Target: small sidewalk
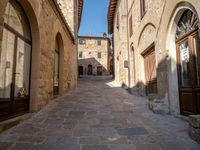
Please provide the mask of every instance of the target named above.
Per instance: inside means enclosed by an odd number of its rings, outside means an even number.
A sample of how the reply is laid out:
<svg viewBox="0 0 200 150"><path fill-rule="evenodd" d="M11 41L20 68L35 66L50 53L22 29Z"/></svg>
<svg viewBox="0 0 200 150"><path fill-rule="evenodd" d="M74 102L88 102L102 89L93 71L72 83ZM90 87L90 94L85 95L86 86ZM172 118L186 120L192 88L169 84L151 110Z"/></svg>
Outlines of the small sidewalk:
<svg viewBox="0 0 200 150"><path fill-rule="evenodd" d="M85 78L80 79L78 88L51 102L49 105L29 119L0 135L0 150L64 150L200 150L200 145L191 139L188 134L188 123L181 119L168 115L161 115L152 113L148 108L148 101L144 98L131 95L125 90L120 87L109 79L102 80L98 78L94 79Z"/></svg>

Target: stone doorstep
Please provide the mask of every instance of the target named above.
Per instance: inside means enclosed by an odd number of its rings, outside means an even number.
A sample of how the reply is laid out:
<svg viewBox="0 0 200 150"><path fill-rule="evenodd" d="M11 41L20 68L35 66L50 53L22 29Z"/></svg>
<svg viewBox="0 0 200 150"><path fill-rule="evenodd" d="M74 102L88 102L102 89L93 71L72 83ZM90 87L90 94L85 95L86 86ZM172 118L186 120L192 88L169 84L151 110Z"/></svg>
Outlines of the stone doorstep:
<svg viewBox="0 0 200 150"><path fill-rule="evenodd" d="M193 140L194 140L198 143L200 144L200 129L197 129L190 127L189 132L189 134Z"/></svg>
<svg viewBox="0 0 200 150"><path fill-rule="evenodd" d="M191 127L200 129L200 115L190 115L189 118L189 123Z"/></svg>
<svg viewBox="0 0 200 150"><path fill-rule="evenodd" d="M33 113L27 113L27 114L13 118L10 119L5 121L0 122L0 134L3 132L7 131L9 129L17 125L23 121L29 119L31 116L32 118Z"/></svg>
<svg viewBox="0 0 200 150"><path fill-rule="evenodd" d="M189 116L189 132L191 137L200 144L200 115L193 115Z"/></svg>

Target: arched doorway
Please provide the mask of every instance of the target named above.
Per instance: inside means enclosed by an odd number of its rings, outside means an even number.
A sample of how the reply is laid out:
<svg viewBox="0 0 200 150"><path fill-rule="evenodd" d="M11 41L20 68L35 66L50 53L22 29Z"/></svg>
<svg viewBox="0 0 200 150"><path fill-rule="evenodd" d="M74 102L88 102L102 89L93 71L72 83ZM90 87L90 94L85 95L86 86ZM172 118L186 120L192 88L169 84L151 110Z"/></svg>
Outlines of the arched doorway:
<svg viewBox="0 0 200 150"><path fill-rule="evenodd" d="M56 37L55 47L54 60L54 67L53 82L53 92L54 96L60 95L59 94L59 86L60 70L60 48L58 38Z"/></svg>
<svg viewBox="0 0 200 150"><path fill-rule="evenodd" d="M0 53L0 119L4 119L13 116L19 115L25 113L29 111L30 86L30 74L32 43L31 32L29 23L24 11L22 7L15 1L9 1L6 8L4 19L4 23L3 36L2 45Z"/></svg>
<svg viewBox="0 0 200 150"><path fill-rule="evenodd" d="M103 67L101 66L97 66L97 76L102 76L103 74Z"/></svg>
<svg viewBox="0 0 200 150"><path fill-rule="evenodd" d="M87 75L92 75L93 71L93 69L92 65L88 65L88 68Z"/></svg>
<svg viewBox="0 0 200 150"><path fill-rule="evenodd" d="M132 82L134 86L136 82L136 74L135 76L136 72L136 71L135 67L136 69L135 65L135 53L133 44L132 42L130 47L131 51L132 63Z"/></svg>
<svg viewBox="0 0 200 150"><path fill-rule="evenodd" d="M198 19L197 14L188 9L186 9L182 14L178 22L177 28L176 31L176 46L177 60L178 80L179 92L180 104L181 114L185 115L196 114L200 113L200 38L198 32Z"/></svg>
<svg viewBox="0 0 200 150"><path fill-rule="evenodd" d="M82 75L83 75L84 68L82 67L84 66L79 66L78 70L79 76Z"/></svg>

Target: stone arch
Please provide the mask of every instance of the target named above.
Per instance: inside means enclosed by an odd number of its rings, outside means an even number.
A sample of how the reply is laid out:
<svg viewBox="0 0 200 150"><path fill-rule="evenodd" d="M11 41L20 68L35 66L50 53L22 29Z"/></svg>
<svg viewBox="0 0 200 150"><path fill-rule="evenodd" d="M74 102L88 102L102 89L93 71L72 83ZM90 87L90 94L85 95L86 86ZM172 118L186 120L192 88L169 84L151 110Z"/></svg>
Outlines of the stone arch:
<svg viewBox="0 0 200 150"><path fill-rule="evenodd" d="M63 94L64 89L63 88L63 84L64 72L63 67L64 69L64 47L63 40L62 36L60 32L59 31L56 35L55 42L57 39L59 50L59 54L60 52L59 57L59 93L60 95Z"/></svg>
<svg viewBox="0 0 200 150"><path fill-rule="evenodd" d="M38 110L37 105L38 98L37 96L39 92L39 88L40 68L40 35L38 21L36 14L32 6L29 1L25 0L18 0L18 1L23 8L26 14L29 21L31 30L32 38L32 55L31 72L31 83L30 99L30 111L36 111Z"/></svg>
<svg viewBox="0 0 200 150"><path fill-rule="evenodd" d="M178 76L177 70L177 66L176 61L177 63L176 54L176 45L175 38L177 27L177 25L181 17L185 10L191 10L193 13L198 14L194 6L188 2L181 2L177 4L172 12L172 14L170 18L170 20L167 26L168 31L167 32L166 44L166 48L168 52L169 68L169 74L168 72L169 80L169 106L172 113L176 114L180 114L180 108L179 95Z"/></svg>
<svg viewBox="0 0 200 150"><path fill-rule="evenodd" d="M156 35L156 26L152 23L147 23L143 28L141 31L138 40L139 38L138 43L138 47L146 48L155 41Z"/></svg>
<svg viewBox="0 0 200 150"><path fill-rule="evenodd" d="M131 74L132 79L131 82L132 86L134 86L136 82L136 74L135 59L135 53L134 44L133 41L130 45L130 49L131 51L130 52L131 56L130 61L131 69L132 67Z"/></svg>

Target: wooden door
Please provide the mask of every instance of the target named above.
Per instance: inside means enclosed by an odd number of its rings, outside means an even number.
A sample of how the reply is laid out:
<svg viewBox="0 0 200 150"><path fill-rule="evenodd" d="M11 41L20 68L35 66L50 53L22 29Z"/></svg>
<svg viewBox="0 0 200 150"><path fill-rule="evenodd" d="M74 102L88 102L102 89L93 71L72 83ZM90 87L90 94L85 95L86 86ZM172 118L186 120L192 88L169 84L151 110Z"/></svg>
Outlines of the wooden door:
<svg viewBox="0 0 200 150"><path fill-rule="evenodd" d="M196 31L194 32L193 32L187 36L177 41L177 66L178 70L179 88L180 106L181 110L181 114L185 115L198 114L200 113L200 40L199 36Z"/></svg>
<svg viewBox="0 0 200 150"><path fill-rule="evenodd" d="M103 72L103 70L102 66L98 66L97 69L97 74L98 76L102 76Z"/></svg>
<svg viewBox="0 0 200 150"><path fill-rule="evenodd" d="M88 75L92 75L93 72L92 65L88 65Z"/></svg>
<svg viewBox="0 0 200 150"><path fill-rule="evenodd" d="M157 93L157 79L156 66L155 51L154 46L152 46L143 54L144 60L144 66L145 72L146 88L146 94L149 95L147 94Z"/></svg>
<svg viewBox="0 0 200 150"><path fill-rule="evenodd" d="M79 66L78 71L79 72L79 76L82 75L83 75L83 66Z"/></svg>

